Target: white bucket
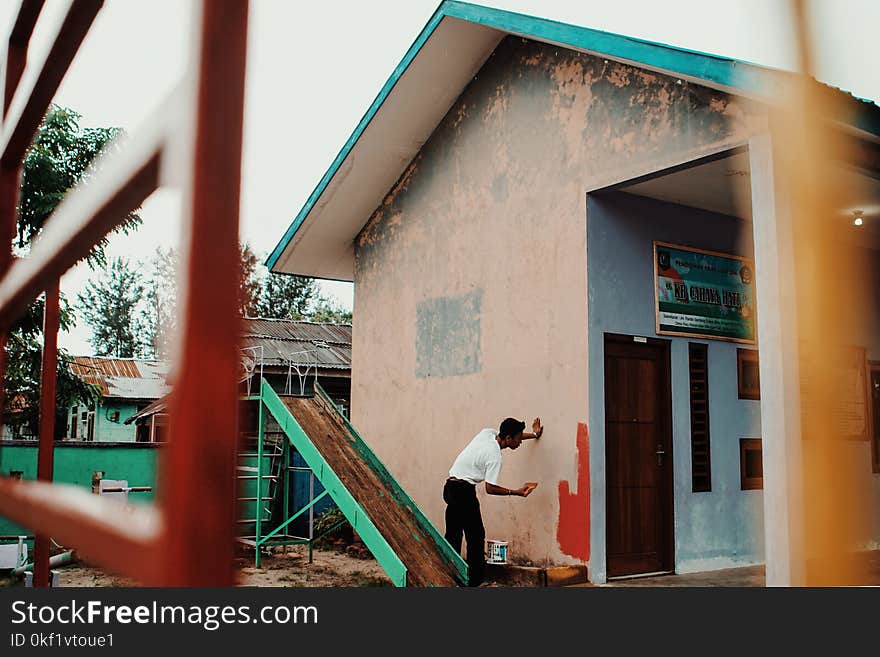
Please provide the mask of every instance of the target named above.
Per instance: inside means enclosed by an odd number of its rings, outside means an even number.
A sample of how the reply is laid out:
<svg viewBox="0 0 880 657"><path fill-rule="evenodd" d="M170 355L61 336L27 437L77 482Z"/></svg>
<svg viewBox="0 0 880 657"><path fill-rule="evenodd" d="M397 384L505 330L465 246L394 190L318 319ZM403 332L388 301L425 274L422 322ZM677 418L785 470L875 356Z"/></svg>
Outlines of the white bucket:
<svg viewBox="0 0 880 657"><path fill-rule="evenodd" d="M492 540L490 539L486 541L487 563L498 564L507 564L508 543L505 541Z"/></svg>

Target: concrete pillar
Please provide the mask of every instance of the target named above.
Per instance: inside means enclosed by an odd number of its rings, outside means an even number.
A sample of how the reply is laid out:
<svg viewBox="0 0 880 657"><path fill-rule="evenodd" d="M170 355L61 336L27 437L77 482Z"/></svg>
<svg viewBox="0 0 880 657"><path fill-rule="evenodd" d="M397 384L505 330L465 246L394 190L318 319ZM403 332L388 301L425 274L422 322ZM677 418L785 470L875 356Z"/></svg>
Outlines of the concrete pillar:
<svg viewBox="0 0 880 657"><path fill-rule="evenodd" d="M749 146L757 305L757 329L760 353L761 415L763 459L763 489L766 586L800 586L805 584L803 480L796 285L793 234L793 218L774 174L773 150L770 134L765 134L750 139Z"/></svg>

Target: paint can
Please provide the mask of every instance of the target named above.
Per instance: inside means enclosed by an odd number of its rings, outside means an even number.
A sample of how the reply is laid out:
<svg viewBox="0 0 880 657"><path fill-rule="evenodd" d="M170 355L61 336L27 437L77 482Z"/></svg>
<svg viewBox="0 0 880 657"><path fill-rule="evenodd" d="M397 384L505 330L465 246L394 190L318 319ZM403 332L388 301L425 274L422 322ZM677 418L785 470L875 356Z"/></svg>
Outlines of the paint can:
<svg viewBox="0 0 880 657"><path fill-rule="evenodd" d="M507 564L508 542L489 539L486 541L487 563L498 564Z"/></svg>

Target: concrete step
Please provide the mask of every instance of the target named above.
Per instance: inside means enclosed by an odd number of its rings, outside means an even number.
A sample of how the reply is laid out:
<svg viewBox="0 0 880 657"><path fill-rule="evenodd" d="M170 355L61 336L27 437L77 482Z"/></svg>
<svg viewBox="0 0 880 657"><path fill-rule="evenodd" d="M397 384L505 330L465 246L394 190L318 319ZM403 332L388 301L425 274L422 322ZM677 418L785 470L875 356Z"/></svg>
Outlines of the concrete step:
<svg viewBox="0 0 880 657"><path fill-rule="evenodd" d="M555 587L577 585L589 585L588 572L587 566L582 565L574 566L558 566L544 567L524 566L509 564L487 564L486 571L486 581L504 586L519 587Z"/></svg>

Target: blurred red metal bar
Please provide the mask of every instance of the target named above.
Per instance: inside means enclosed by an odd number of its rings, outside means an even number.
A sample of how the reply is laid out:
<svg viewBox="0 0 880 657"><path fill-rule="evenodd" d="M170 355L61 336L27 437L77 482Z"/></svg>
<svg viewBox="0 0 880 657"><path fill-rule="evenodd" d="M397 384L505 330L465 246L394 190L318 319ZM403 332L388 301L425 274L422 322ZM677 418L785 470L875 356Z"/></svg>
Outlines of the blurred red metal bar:
<svg viewBox="0 0 880 657"><path fill-rule="evenodd" d="M4 56L0 59L4 64L0 72L3 76L3 108L2 115L5 116L26 65L28 44L45 0L22 0L21 4L9 36Z"/></svg>
<svg viewBox="0 0 880 657"><path fill-rule="evenodd" d="M149 585L157 585L163 581L160 574L161 563L157 556L162 525L161 514L150 507L127 508L117 500L95 495L85 489L70 485L18 480L0 476L0 514L18 524L45 532L64 545L75 547L78 553L86 560Z"/></svg>
<svg viewBox="0 0 880 657"><path fill-rule="evenodd" d="M103 0L67 0L67 5L53 38L52 45L41 62L34 66L33 71L21 80L16 91L5 107L3 132L0 136L0 159L4 164L13 166L20 163L48 107L96 16L103 4ZM26 47L20 56L26 58ZM21 7L31 9L28 2Z"/></svg>
<svg viewBox="0 0 880 657"><path fill-rule="evenodd" d="M101 170L93 176L87 188L78 190L66 198L49 219L27 258L18 259L0 282L0 331L8 328L42 290L47 281L60 278L63 273L86 255L94 245L123 220L129 211L137 207L158 187L160 172L160 150L165 138L164 123L155 125L155 130L108 158L102 159Z"/></svg>
<svg viewBox="0 0 880 657"><path fill-rule="evenodd" d="M45 298L43 328L43 346L41 370L38 461L36 478L40 481L49 482L53 481L54 457L54 441L57 361L57 338L59 326L59 314L60 294L59 283L56 279L55 284L47 288ZM34 586L39 587L49 586L49 535L38 533L35 540L34 557Z"/></svg>
<svg viewBox="0 0 880 657"><path fill-rule="evenodd" d="M188 263L181 334L183 358L171 402L170 443L164 454L162 492L164 502L183 500L191 503L166 505L165 585L179 586L232 585L234 581L235 458L237 443L237 386L239 321L237 297L240 257L238 245L241 161L248 3L240 0L212 0L202 3L195 133L192 153L189 221L184 221L183 249Z"/></svg>
<svg viewBox="0 0 880 657"><path fill-rule="evenodd" d="M162 460L162 513L148 508L125 510L115 501L103 499L73 487L0 478L0 515L71 545L92 562L151 585L220 585L233 583L237 377L236 341L239 333L235 291L238 285L238 219L248 3L244 0L202 0L194 88L175 95L189 105L168 107L145 136L127 146L125 152L102 159L88 188L75 190L52 216L27 259L16 262L0 282L0 327L8 327L49 282L53 282L158 186L161 178L183 177L189 214L184 223L184 252L188 256L184 291L183 352L173 404L175 432ZM16 92L0 137L0 170L15 171L16 176L0 176L3 195L0 205L4 230L14 229L19 164L45 109L64 73L93 19L101 3L88 0L71 0L51 51L29 84ZM169 149L169 122L183 119L186 130L174 136L174 149ZM31 111L46 100L34 122Z"/></svg>

